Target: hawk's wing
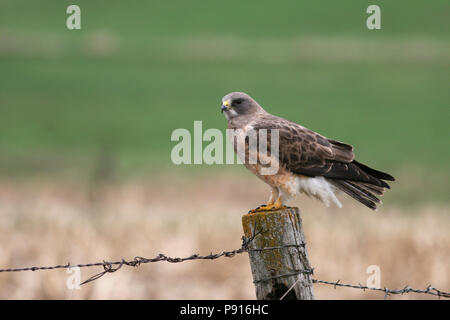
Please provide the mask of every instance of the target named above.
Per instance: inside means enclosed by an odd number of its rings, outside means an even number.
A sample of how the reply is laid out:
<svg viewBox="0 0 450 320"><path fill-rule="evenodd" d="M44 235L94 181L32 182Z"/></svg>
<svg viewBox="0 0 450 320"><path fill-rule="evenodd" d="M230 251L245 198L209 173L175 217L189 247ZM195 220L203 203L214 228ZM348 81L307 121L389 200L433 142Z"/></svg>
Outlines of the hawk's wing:
<svg viewBox="0 0 450 320"><path fill-rule="evenodd" d="M255 130L262 129L268 129L268 138L270 133L269 129L279 129L279 156L280 164L286 167L289 171L306 176L322 176L332 179L338 179L368 183L381 187L389 188L389 185L380 179L393 180L394 178L387 174L370 168L354 160L353 146L335 140L329 139L315 132L295 123L282 118L270 115L262 115L252 125Z"/></svg>

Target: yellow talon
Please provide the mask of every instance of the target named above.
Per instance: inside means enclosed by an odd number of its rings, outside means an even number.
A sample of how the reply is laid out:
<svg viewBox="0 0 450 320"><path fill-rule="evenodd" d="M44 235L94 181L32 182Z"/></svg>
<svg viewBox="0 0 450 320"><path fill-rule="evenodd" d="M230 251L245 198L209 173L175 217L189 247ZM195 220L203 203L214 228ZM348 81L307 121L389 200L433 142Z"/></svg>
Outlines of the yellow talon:
<svg viewBox="0 0 450 320"><path fill-rule="evenodd" d="M277 210L287 208L282 204L281 195L275 202L271 201L268 204L264 205L261 206L249 211L249 213L263 212L266 211L275 211Z"/></svg>

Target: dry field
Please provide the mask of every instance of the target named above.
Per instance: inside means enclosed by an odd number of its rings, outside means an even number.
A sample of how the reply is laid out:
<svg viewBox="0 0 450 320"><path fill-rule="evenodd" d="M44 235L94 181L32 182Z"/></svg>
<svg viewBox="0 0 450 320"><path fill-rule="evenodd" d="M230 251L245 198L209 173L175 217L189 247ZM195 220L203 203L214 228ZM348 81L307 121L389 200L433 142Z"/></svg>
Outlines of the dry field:
<svg viewBox="0 0 450 320"><path fill-rule="evenodd" d="M268 194L267 186L253 179L217 175L213 178L175 178L166 175L143 182L138 180L112 184L107 187L78 183L48 181L30 182L0 181L0 268L94 262L109 260L131 259L135 256L154 257L160 252L172 256L186 256L193 253L206 254L240 248L242 235L241 215L250 208L263 202ZM444 206L419 206L407 209L387 203L376 213L345 200L343 209L327 208L316 202L303 198L300 203L310 258L317 279L366 284L367 277L366 270L369 265L378 265L381 270L381 287L398 288L407 285L423 289L430 284L444 291L450 291L450 263L449 208ZM63 270L14 273L0 273L0 299L255 299L254 290L247 254L243 254L232 258L222 258L212 261L195 261L173 264L162 262L142 265L138 268L125 267L113 274L109 274L76 290L67 290L66 283L68 274ZM314 289L317 299L383 299L382 293L343 288L334 289L328 286L317 284ZM82 281L100 271L101 267L81 269ZM393 296L388 299L434 298L430 296L409 294L401 296Z"/></svg>

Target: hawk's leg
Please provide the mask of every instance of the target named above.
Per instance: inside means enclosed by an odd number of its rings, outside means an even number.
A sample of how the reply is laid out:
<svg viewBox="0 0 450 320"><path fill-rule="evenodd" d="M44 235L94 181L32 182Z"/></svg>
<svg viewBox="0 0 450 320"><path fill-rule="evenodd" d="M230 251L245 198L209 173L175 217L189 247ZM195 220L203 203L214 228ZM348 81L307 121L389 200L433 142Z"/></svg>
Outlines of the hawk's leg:
<svg viewBox="0 0 450 320"><path fill-rule="evenodd" d="M267 204L263 205L260 206L254 209L249 211L249 213L253 213L267 211L272 211L284 208L286 207L282 204L282 201L280 193L278 189L278 188L273 187L271 191L271 195Z"/></svg>
<svg viewBox="0 0 450 320"><path fill-rule="evenodd" d="M279 196L279 192L278 188L274 187L272 187L271 192L271 194L267 204L267 206L271 206L274 205L275 202Z"/></svg>

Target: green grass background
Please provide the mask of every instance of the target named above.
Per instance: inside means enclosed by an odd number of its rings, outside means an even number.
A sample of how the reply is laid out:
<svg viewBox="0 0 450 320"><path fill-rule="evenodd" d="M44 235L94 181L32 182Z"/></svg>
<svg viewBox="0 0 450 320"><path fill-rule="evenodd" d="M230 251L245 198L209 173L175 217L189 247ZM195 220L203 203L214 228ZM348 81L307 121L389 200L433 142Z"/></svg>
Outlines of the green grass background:
<svg viewBox="0 0 450 320"><path fill-rule="evenodd" d="M448 201L450 92L449 88L450 38L449 1L102 1L38 1L0 0L0 174L4 177L28 177L41 174L55 175L67 172L85 173L98 166L113 166L116 173L125 176L162 169L184 172L193 169L189 167L176 167L170 162L171 132L177 128L193 128L193 120L203 120L203 128L225 128L226 122L219 110L221 97L231 91L247 91L270 112L290 119L330 137L353 144L360 161L401 176L404 180L401 198L407 201L420 198ZM81 7L82 30L68 31L65 25L67 6L73 2ZM382 30L371 31L366 28L366 8L371 4L379 4L382 14ZM222 170L222 165L200 170Z"/></svg>

